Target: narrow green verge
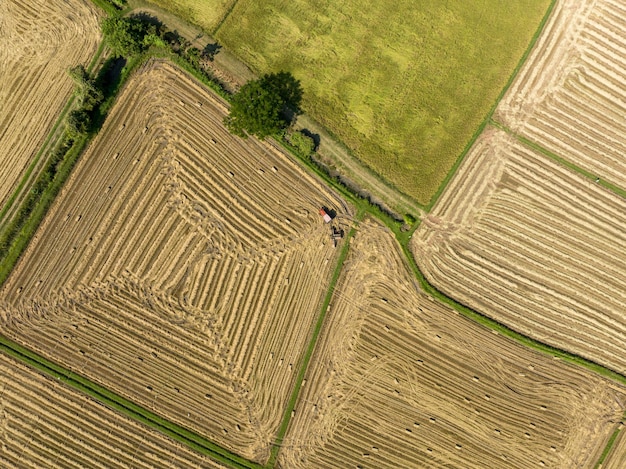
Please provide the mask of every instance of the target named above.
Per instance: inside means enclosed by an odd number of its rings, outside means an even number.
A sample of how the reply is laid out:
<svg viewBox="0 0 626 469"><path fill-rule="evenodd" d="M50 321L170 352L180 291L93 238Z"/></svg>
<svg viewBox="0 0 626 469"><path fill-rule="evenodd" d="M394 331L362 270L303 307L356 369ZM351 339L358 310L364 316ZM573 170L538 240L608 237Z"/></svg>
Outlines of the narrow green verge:
<svg viewBox="0 0 626 469"><path fill-rule="evenodd" d="M621 422L620 422L615 429L608 441L602 453L594 467L594 469L600 468L613 448L618 437L622 431Z"/></svg>
<svg viewBox="0 0 626 469"><path fill-rule="evenodd" d="M291 419L291 414L295 407L306 371L316 346L318 337L322 328L334 291L337 282L341 273L343 265L348 253L350 245L350 240L356 231L353 226L343 242L343 245L324 300L322 304L321 311L316 322L311 339L306 350L296 378L296 383L293 389L282 419L270 457L265 467L270 468L274 467L280 448ZM365 212L359 211L354 219L357 221L361 220Z"/></svg>
<svg viewBox="0 0 626 469"><path fill-rule="evenodd" d="M451 307L468 318L502 335L512 339L521 344L537 351L572 364L579 365L626 386L626 376L616 372L599 364L566 351L553 347L521 334L499 322L480 313L444 294L430 283L422 273L416 263L406 241L400 241L401 246L410 266L417 278L423 291L445 304Z"/></svg>
<svg viewBox="0 0 626 469"><path fill-rule="evenodd" d="M0 351L29 365L46 375L56 379L75 389L84 393L131 418L159 431L201 453L234 468L249 468L256 469L262 467L258 464L253 463L207 440L198 434L166 420L147 410L117 395L95 383L40 356L12 341L4 337L0 337Z"/></svg>
<svg viewBox="0 0 626 469"><path fill-rule="evenodd" d="M571 170L578 173L587 178L592 180L602 187L610 190L621 197L626 198L626 190L610 182L600 178L592 173L578 166L573 163L523 136L517 134L509 128L502 124L494 120L490 120L490 124L499 129L516 138L519 142L532 149L552 159L561 165L566 167Z"/></svg>
<svg viewBox="0 0 626 469"><path fill-rule="evenodd" d="M52 139L56 135L58 135L57 132L65 117L74 103L74 96L72 95L64 107L47 136L43 144L28 167L18 186L16 188L0 212L0 224L8 211L24 188L32 173L36 167L43 153L48 149ZM86 69L91 72L102 55L104 48L104 43L101 42L94 56Z"/></svg>
<svg viewBox="0 0 626 469"><path fill-rule="evenodd" d="M528 46L521 58L490 110L465 147L440 185L428 204L425 208L426 212L430 212L432 208L443 192L458 169L461 163L478 137L483 131L492 118L495 111L500 102L512 84L534 47L539 37L543 31L556 3L556 0L552 0L548 8Z"/></svg>

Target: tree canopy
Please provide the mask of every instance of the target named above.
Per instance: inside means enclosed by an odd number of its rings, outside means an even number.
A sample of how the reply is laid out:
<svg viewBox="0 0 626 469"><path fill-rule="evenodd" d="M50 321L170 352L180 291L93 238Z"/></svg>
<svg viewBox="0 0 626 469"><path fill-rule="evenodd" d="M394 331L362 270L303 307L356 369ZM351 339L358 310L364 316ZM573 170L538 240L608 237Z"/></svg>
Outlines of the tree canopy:
<svg viewBox="0 0 626 469"><path fill-rule="evenodd" d="M88 111L93 110L103 99L103 93L96 85L95 80L90 75L83 65L79 65L69 69L68 73L72 78L75 84L75 95L77 96L79 106Z"/></svg>
<svg viewBox="0 0 626 469"><path fill-rule="evenodd" d="M131 16L129 17L113 17L105 18L102 23L102 31L106 42L116 56L120 56L127 57L142 52L147 45L146 38L156 35L156 27L141 19L136 17Z"/></svg>
<svg viewBox="0 0 626 469"><path fill-rule="evenodd" d="M259 79L246 83L233 97L229 116L225 120L225 124L233 134L243 137L254 135L261 139L271 135L275 135L288 126L295 115L300 112L300 103L302 96L302 90L299 82L288 71L279 73L267 74Z"/></svg>

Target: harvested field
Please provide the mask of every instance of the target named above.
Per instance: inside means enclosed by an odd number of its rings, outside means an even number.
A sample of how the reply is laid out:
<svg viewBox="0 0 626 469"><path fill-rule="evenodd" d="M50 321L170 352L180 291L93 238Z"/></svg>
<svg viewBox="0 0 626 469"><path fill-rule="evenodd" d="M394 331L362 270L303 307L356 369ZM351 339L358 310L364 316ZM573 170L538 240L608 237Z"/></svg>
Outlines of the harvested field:
<svg viewBox="0 0 626 469"><path fill-rule="evenodd" d="M0 207L4 204L38 151L72 93L73 83L67 72L70 67L79 64L85 64L93 57L100 40L99 16L91 2L76 0L3 0L0 5L0 126Z"/></svg>
<svg viewBox="0 0 626 469"><path fill-rule="evenodd" d="M418 264L429 281L444 293L525 335L590 359L622 373L626 373L626 318L623 313L626 309L626 200L524 146L503 132L492 128L482 135L437 204L413 237L411 248Z"/></svg>
<svg viewBox="0 0 626 469"><path fill-rule="evenodd" d="M308 467L312 468L365 467L384 469L401 467L520 468L544 467L558 468L591 467L597 460L626 404L624 389L581 368L557 361L523 347L476 324L420 292L390 231L375 222L364 222L355 236L337 288L293 418L279 457L280 466L287 468Z"/></svg>
<svg viewBox="0 0 626 469"><path fill-rule="evenodd" d="M495 118L516 132L598 176L626 189L626 118L626 35L626 4L619 0L564 0L557 2L552 18L534 51L498 109Z"/></svg>
<svg viewBox="0 0 626 469"><path fill-rule="evenodd" d="M425 0L381 1L364 3L354 0L337 2L305 0L239 0L215 34L217 39L258 73L289 71L301 81L304 89L303 108L349 147L360 160L389 183L422 204L426 206L476 130L489 112L536 31L551 0L521 0L494 2L479 0L448 2ZM192 4L197 0L180 0Z"/></svg>
<svg viewBox="0 0 626 469"><path fill-rule="evenodd" d="M349 223L350 210L341 199L279 151L254 139L243 140L229 134L222 124L227 108L200 85L170 64L150 61L126 86L97 138L86 153L0 294L0 316L2 333L168 419L193 430L242 456L260 461L266 458L296 377L298 366L338 256L318 211L322 205L337 210L336 224Z"/></svg>
<svg viewBox="0 0 626 469"><path fill-rule="evenodd" d="M602 465L600 469L623 469L626 465L626 440L623 422L620 426L620 431L611 450Z"/></svg>
<svg viewBox="0 0 626 469"><path fill-rule="evenodd" d="M31 369L1 353L0 356L0 466L7 468L59 469L64 468L164 468L218 468L222 466L176 442L131 420L109 409L49 378L44 377Z"/></svg>

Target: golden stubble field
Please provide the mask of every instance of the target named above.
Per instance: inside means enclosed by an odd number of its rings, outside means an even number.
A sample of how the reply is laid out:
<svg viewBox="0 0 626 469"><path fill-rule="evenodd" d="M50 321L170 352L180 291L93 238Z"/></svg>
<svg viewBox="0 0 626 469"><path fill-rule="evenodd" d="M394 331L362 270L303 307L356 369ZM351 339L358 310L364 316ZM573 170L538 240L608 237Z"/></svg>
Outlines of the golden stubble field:
<svg viewBox="0 0 626 469"><path fill-rule="evenodd" d="M91 399L49 378L44 377L26 366L0 353L0 465L4 468L93 468L111 469L118 468L181 468L218 468L222 466L176 442L129 419L97 403Z"/></svg>
<svg viewBox="0 0 626 469"><path fill-rule="evenodd" d="M334 468L338 467L383 468L411 467L516 468L547 467L558 468L591 467L597 460L623 412L626 401L624 389L579 367L572 366L525 348L466 319L448 307L421 293L390 231L376 222L365 221L355 236L332 302L287 435L282 445L279 462L283 468Z"/></svg>
<svg viewBox="0 0 626 469"><path fill-rule="evenodd" d="M446 294L528 336L588 358L622 373L626 373L626 353L623 348L626 337L626 269L626 200L525 146L500 130L490 128L480 137L442 197L414 235L411 245L416 261L429 281Z"/></svg>
<svg viewBox="0 0 626 469"><path fill-rule="evenodd" d="M429 280L444 293L524 334L595 361L626 374L626 355L623 346L626 336L626 269L626 200L513 139L501 131L490 128L480 137L442 196L415 235L411 246L417 262ZM624 159L626 124L624 117L626 85L626 44L623 33L626 22L626 9L621 2L607 0L575 2L566 0L557 3L551 19L531 56L493 117L514 132L592 173L626 188Z"/></svg>
<svg viewBox="0 0 626 469"><path fill-rule="evenodd" d="M101 39L99 24L99 14L91 2L76 0L3 0L0 4L0 92L0 207L4 204L21 177L41 146L72 92L73 83L66 71L77 64L86 64L93 56Z"/></svg>
<svg viewBox="0 0 626 469"><path fill-rule="evenodd" d="M495 118L513 130L603 179L626 188L626 53L626 4L620 0L564 0L557 3L552 17L529 59L497 110Z"/></svg>
<svg viewBox="0 0 626 469"><path fill-rule="evenodd" d="M197 432L242 456L262 462L267 456L295 380L301 358L338 255L318 211L321 205L338 211L335 223L348 225L352 210L336 195L269 144L232 137L221 123L227 108L191 78L166 62L149 62L124 89L101 132L85 154L0 294L0 331L20 343L172 421Z"/></svg>
<svg viewBox="0 0 626 469"><path fill-rule="evenodd" d="M609 452L600 469L621 469L626 467L626 441L624 428L624 424L622 422L619 427L619 433L612 448Z"/></svg>

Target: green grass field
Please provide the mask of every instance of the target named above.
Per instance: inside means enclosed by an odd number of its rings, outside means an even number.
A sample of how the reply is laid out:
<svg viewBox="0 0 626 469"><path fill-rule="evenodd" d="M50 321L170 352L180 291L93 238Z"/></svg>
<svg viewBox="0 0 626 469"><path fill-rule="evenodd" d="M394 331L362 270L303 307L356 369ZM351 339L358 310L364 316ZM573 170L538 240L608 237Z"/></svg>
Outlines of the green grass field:
<svg viewBox="0 0 626 469"><path fill-rule="evenodd" d="M158 4L186 12L186 16L214 33L222 44L259 73L283 70L291 71L302 83L305 91L304 108L348 146L354 154L389 182L423 205L427 205L455 161L489 111L523 54L549 5L551 0L409 0L368 2L367 7L355 0L336 2L317 0L238 0L228 15L233 3L226 0L156 0ZM215 22L221 17L227 17L221 24Z"/></svg>
<svg viewBox="0 0 626 469"><path fill-rule="evenodd" d="M228 13L237 0L148 0L148 3L152 3L175 14L180 17L200 27L211 34Z"/></svg>

